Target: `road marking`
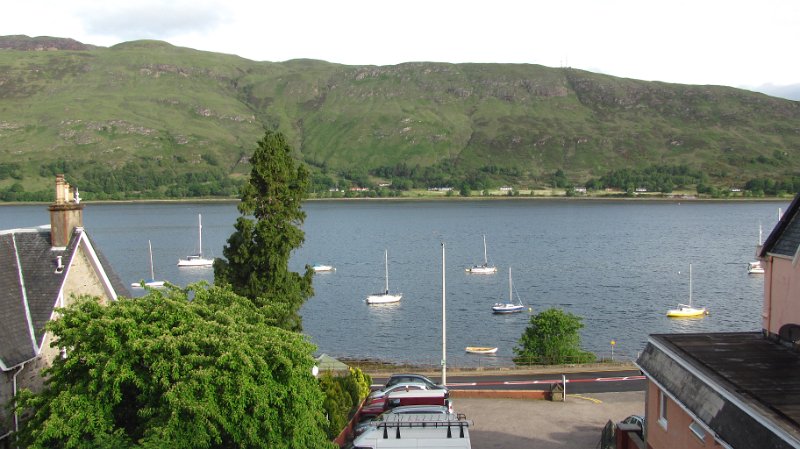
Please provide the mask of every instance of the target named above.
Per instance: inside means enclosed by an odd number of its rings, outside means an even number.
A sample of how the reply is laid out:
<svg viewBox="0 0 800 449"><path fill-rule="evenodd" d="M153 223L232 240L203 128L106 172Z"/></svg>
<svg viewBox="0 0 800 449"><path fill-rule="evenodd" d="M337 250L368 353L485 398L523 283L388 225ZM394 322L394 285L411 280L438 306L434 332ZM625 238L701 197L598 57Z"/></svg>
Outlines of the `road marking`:
<svg viewBox="0 0 800 449"><path fill-rule="evenodd" d="M456 383L448 383L446 387L488 386L511 385L525 385L548 384L561 384L563 379L545 379L543 380L502 381L478 382ZM619 382L645 380L647 377L639 375L640 376L629 376L607 377L594 378L576 379L566 379L566 383L604 382Z"/></svg>
<svg viewBox="0 0 800 449"><path fill-rule="evenodd" d="M602 401L597 399L575 394L568 394L567 397L573 397L586 400L593 402L597 404L601 404L603 402Z"/></svg>

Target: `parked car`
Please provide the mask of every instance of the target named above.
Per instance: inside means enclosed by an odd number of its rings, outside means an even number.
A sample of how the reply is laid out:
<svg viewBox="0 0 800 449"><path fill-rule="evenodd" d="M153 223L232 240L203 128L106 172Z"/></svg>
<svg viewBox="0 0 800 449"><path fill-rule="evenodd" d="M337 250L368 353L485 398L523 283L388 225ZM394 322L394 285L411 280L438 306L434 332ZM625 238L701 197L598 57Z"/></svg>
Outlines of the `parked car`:
<svg viewBox="0 0 800 449"><path fill-rule="evenodd" d="M383 389L399 383L408 382L424 383L428 385L429 389L446 389L446 387L437 384L430 379L423 375L410 373L402 373L398 374L393 374L388 380Z"/></svg>
<svg viewBox="0 0 800 449"><path fill-rule="evenodd" d="M384 396L389 393L396 391L426 390L432 389L428 384L421 382L401 382L393 385L376 390L370 393L367 399L370 399Z"/></svg>
<svg viewBox="0 0 800 449"><path fill-rule="evenodd" d="M450 406L449 391L441 389L431 390L411 390L407 391L403 390L392 392L380 397L376 397L369 400L362 406L360 412L362 417L372 416L376 416L394 407L412 405L427 405Z"/></svg>
<svg viewBox="0 0 800 449"><path fill-rule="evenodd" d="M639 429L637 432L638 436L643 438L643 432L646 427L646 423L645 418L639 415L630 415L620 422L626 424L631 424L638 425Z"/></svg>

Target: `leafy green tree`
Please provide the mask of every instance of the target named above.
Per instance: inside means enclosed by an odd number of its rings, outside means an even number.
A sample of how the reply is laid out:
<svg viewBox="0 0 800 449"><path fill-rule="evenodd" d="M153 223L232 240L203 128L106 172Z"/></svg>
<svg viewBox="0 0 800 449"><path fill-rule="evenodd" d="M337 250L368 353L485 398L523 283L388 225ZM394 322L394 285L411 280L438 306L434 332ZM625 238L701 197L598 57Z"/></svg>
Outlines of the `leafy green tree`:
<svg viewBox="0 0 800 449"><path fill-rule="evenodd" d="M519 340L520 347L514 347L515 358L514 362L520 364L552 364L575 363L587 363L595 360L594 354L581 350L579 330L584 326L580 317L556 308L551 308L531 317L529 325L525 330Z"/></svg>
<svg viewBox="0 0 800 449"><path fill-rule="evenodd" d="M237 207L241 215L235 223L235 231L229 238L222 252L226 259L217 259L214 264L215 284L230 284L235 292L252 300L275 318L279 326L292 330L301 330L299 309L306 300L313 295L312 282L313 271L309 265L303 275L289 271L288 265L292 251L304 243L304 233L300 227L305 219L305 214L300 205L307 188L309 176L304 164L296 166L291 156L291 150L283 134L267 130L250 160L252 167L249 181L241 188L241 201Z"/></svg>
<svg viewBox="0 0 800 449"><path fill-rule="evenodd" d="M84 296L74 306L60 310L61 317L47 325L67 354L45 371L47 388L36 394L22 392L17 400L19 411L32 413L19 434L22 448L180 448L266 448L297 449L334 447L324 434L329 424L322 411L324 397L312 373L314 348L303 335L272 326L252 302L233 293L228 287L209 287L203 282L181 290L153 291L137 299L122 298L106 306Z"/></svg>

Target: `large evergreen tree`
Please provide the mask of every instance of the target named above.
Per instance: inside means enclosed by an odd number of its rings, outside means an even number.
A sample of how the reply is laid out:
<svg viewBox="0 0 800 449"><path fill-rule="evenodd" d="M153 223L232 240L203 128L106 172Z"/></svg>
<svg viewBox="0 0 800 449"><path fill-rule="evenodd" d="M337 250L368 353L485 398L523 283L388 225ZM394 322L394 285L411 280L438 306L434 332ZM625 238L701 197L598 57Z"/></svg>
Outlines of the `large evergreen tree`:
<svg viewBox="0 0 800 449"><path fill-rule="evenodd" d="M60 346L66 348L67 358L57 358L47 373L47 388L37 394L23 392L18 401L20 412L33 411L20 433L20 448L171 448L178 449L211 448L259 448L284 449L333 448L325 433L329 425L323 411L324 396L312 373L314 348L303 335L272 326L251 301L232 293L228 287L193 285L184 290L153 291L138 299L121 298L105 307L92 298L85 298L72 307L61 310L62 317L47 324Z"/></svg>
<svg viewBox="0 0 800 449"><path fill-rule="evenodd" d="M292 330L301 330L299 310L303 303L313 294L312 285L313 270L307 266L304 275L289 271L288 265L292 251L304 243L304 233L300 227L306 216L301 207L301 202L306 191L309 177L307 170L301 163L296 166L291 156L291 150L284 136L280 132L267 131L260 141L250 161L252 166L249 182L242 187L238 209L241 214L235 225L235 231L229 238L223 250L224 259L217 259L214 264L215 284L230 284L235 292L250 299L272 317L279 326Z"/></svg>

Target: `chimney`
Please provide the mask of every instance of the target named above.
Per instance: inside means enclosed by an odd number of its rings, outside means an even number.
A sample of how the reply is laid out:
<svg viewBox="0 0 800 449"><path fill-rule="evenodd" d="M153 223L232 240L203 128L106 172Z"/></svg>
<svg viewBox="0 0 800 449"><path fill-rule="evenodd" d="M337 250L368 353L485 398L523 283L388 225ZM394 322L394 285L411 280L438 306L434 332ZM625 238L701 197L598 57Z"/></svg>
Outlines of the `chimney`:
<svg viewBox="0 0 800 449"><path fill-rule="evenodd" d="M51 245L54 247L66 247L75 228L83 226L82 219L82 210L84 206L80 202L80 198L77 193L77 189L72 190L69 184L65 181L63 173L56 176L55 197L55 202L49 206L51 222Z"/></svg>

